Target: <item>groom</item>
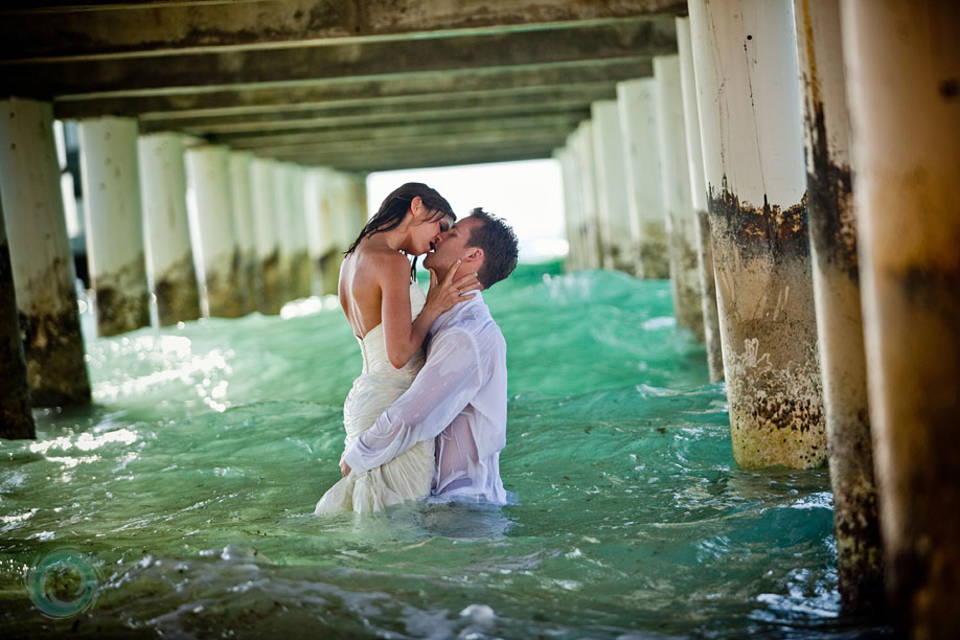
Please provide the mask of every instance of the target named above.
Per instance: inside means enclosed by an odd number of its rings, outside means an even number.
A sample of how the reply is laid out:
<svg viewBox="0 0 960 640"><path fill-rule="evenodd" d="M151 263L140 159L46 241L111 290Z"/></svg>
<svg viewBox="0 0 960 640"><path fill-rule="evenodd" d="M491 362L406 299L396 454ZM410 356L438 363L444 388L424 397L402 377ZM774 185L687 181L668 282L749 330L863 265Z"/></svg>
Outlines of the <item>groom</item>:
<svg viewBox="0 0 960 640"><path fill-rule="evenodd" d="M507 377L504 339L479 291L468 301L456 305L438 317L429 331L426 361L410 388L379 416L374 425L367 430L345 451L341 465L343 475L364 472L388 462L419 442L435 438L437 465L431 494L447 498L467 498L501 504L507 502L499 471L499 452L505 446L507 407ZM452 269L457 270L454 279L475 272L484 289L509 276L516 265L518 252L516 235L503 221L479 208L437 237L433 252L426 257L424 265L431 270L431 282L441 279Z"/></svg>

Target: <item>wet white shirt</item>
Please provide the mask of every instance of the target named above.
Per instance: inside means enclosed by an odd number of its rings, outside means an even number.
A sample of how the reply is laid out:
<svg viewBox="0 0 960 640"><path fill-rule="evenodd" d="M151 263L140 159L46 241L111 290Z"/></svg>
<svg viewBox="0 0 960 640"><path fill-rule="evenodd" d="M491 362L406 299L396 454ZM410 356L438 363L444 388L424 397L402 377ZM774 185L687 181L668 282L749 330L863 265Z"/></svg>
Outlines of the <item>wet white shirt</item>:
<svg viewBox="0 0 960 640"><path fill-rule="evenodd" d="M344 459L354 473L361 473L386 463L421 441L436 438L437 467L433 483L433 495L446 498L468 498L503 504L506 498L499 471L499 454L505 444L507 409L506 345L499 327L493 320L478 291L474 298L452 308L437 318L429 332L426 362L409 389L379 416L374 425L364 432L344 453Z"/></svg>

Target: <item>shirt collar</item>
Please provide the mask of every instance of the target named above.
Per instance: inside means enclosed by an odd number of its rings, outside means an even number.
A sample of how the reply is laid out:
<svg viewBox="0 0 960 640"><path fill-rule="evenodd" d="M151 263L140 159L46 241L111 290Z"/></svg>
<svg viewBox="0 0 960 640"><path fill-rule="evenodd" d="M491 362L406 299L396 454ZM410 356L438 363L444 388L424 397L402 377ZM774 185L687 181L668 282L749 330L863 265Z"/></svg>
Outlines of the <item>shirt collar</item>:
<svg viewBox="0 0 960 640"><path fill-rule="evenodd" d="M481 304L485 306L482 295L480 290L470 292L476 294L470 299L465 302L457 304L446 311L440 314L431 326L428 333L432 335L444 327L454 324L461 314L468 309Z"/></svg>

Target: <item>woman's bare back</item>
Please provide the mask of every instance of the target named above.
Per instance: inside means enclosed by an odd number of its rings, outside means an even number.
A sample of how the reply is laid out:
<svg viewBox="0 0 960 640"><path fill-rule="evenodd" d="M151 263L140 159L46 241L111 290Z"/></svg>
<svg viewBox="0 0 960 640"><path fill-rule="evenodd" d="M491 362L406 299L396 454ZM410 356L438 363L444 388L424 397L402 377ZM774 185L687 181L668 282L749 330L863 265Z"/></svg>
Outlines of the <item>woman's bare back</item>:
<svg viewBox="0 0 960 640"><path fill-rule="evenodd" d="M403 255L386 247L382 248L362 242L341 264L338 286L339 300L347 320L357 337L361 339L371 330L382 322L383 286L385 270L390 269L409 270L409 263Z"/></svg>

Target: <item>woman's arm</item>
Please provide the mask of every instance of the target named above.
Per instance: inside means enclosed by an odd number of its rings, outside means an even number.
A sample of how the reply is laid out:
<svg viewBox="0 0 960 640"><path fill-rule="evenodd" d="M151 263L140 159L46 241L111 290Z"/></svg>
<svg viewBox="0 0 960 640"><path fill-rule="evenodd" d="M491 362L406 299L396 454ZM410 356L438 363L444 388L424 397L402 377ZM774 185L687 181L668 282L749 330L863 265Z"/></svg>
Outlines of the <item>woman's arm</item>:
<svg viewBox="0 0 960 640"><path fill-rule="evenodd" d="M402 368L421 346L431 325L439 315L456 304L471 299L473 295L461 295L461 293L481 288L475 274L470 274L454 281L456 267L451 268L442 281L438 281L435 275L431 270L431 284L425 305L416 319L411 322L409 269L407 259L397 253L398 260L391 259L382 271L381 280L381 319L385 336L387 354L394 367Z"/></svg>

